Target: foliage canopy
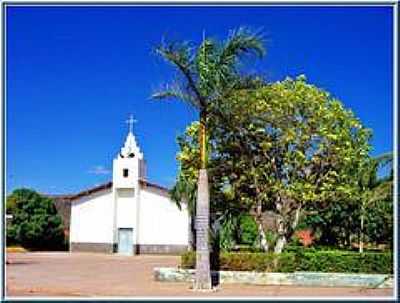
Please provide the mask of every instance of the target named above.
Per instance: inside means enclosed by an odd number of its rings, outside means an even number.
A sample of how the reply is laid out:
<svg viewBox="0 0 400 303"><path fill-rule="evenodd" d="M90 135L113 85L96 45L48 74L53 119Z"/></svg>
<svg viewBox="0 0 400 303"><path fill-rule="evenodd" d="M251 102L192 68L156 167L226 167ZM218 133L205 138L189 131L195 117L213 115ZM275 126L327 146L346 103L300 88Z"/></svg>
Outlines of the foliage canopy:
<svg viewBox="0 0 400 303"><path fill-rule="evenodd" d="M64 249L64 235L62 221L61 217L57 213L56 209L52 200L43 196L32 190L23 188L14 190L7 198L7 212L13 216L11 221L7 227L7 242L10 244L17 244L30 249Z"/></svg>
<svg viewBox="0 0 400 303"><path fill-rule="evenodd" d="M307 215L307 209L313 207L323 210L344 201L355 201L359 196L359 176L365 163L369 161L371 131L363 126L350 110L346 109L341 102L322 89L308 83L303 75L295 79L288 78L283 81L261 86L257 88L238 90L227 98L220 98L209 107L211 114L208 120L210 146L208 151L211 182L211 198L213 211L222 216L227 213L236 214L246 212L254 214L255 207L261 202L263 211L272 210L278 215L277 230L279 235L275 249L278 253L295 230L300 220ZM198 124L194 122L178 140L181 149L177 157L180 163L180 176L195 186L198 147L193 139L197 136Z"/></svg>

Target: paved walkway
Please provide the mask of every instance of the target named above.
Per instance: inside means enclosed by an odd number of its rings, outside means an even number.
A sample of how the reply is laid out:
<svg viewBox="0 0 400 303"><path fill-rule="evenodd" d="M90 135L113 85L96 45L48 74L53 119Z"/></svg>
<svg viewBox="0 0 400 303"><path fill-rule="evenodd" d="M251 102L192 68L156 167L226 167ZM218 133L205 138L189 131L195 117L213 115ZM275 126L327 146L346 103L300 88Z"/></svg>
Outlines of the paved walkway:
<svg viewBox="0 0 400 303"><path fill-rule="evenodd" d="M329 297L352 297L356 296L365 297L385 297L392 295L393 289L330 288L299 287L283 286L264 286L229 284L225 284L217 291L210 293L201 293L190 290L190 284L182 283L156 282L153 278L153 267L177 266L180 257L172 256L136 256L130 257L124 256L81 253L41 253L10 253L6 255L9 262L6 267L6 297L38 296L43 297L167 297L199 297L212 296L241 297L288 297L308 297L312 296Z"/></svg>

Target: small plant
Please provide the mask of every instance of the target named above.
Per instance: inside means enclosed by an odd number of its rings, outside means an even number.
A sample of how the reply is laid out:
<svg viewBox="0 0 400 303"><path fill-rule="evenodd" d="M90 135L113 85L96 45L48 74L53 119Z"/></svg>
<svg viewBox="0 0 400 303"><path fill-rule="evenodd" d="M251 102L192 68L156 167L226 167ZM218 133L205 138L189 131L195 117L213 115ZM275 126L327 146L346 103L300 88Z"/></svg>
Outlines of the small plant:
<svg viewBox="0 0 400 303"><path fill-rule="evenodd" d="M237 220L238 221L236 217L230 215L226 217L224 221L222 222L219 234L219 241L220 249L224 251L231 251L236 243L235 238L235 232L237 229L238 224Z"/></svg>
<svg viewBox="0 0 400 303"><path fill-rule="evenodd" d="M311 229L304 229L296 232L295 234L301 244L305 247L306 247L310 246L313 242L315 238L314 237Z"/></svg>
<svg viewBox="0 0 400 303"><path fill-rule="evenodd" d="M252 217L248 215L241 215L239 219L239 240L240 244L248 245L250 246L254 246L257 242L258 232L257 225L253 217Z"/></svg>
<svg viewBox="0 0 400 303"><path fill-rule="evenodd" d="M269 247L274 247L276 243L277 238L277 234L274 232L270 230L267 230L265 233L266 239Z"/></svg>

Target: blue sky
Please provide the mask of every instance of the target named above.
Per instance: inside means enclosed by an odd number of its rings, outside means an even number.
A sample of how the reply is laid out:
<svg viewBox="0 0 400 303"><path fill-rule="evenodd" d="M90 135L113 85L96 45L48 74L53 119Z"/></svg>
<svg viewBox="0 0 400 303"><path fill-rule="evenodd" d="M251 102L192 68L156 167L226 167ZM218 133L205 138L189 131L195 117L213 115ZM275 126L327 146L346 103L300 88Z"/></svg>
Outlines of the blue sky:
<svg viewBox="0 0 400 303"><path fill-rule="evenodd" d="M263 72L271 82L305 73L310 82L325 89L338 98L374 131L373 155L392 150L392 13L390 7L235 7L7 7L7 121L7 192L24 185L46 193L72 193L109 180L112 160L123 143L127 132L125 121L132 112L138 121L134 132L147 160L149 180L165 186L172 186L177 170L176 154L177 146L175 139L197 115L195 111L179 102L156 102L149 99L151 92L174 76L171 68L152 53L152 48L160 42L163 35L197 42L201 40L203 30L210 36L224 39L230 30L242 25L264 29L268 53L265 59L251 64L248 69Z"/></svg>

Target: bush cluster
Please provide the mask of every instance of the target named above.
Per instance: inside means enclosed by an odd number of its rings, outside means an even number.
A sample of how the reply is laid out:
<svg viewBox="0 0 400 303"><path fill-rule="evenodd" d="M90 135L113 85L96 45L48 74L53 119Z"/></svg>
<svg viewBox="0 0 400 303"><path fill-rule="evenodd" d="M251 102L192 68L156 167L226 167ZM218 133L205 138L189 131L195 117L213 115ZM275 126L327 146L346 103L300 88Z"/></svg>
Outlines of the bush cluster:
<svg viewBox="0 0 400 303"><path fill-rule="evenodd" d="M254 246L255 242L257 241L258 235L258 230L256 222L252 216L247 215L243 215L239 217L239 237L238 242L244 245Z"/></svg>
<svg viewBox="0 0 400 303"><path fill-rule="evenodd" d="M7 198L7 212L13 216L11 220L7 225L7 245L19 245L30 250L66 250L68 243L65 238L63 227L62 218L58 214L54 202L50 199L41 195L33 190L23 188L14 190Z"/></svg>
<svg viewBox="0 0 400 303"><path fill-rule="evenodd" d="M246 271L269 272L280 272L285 273L299 271L322 272L337 272L360 273L393 273L393 256L391 252L383 253L364 253L331 251L303 252L285 252L280 254L266 253L243 253L221 252L219 258L211 258L211 267L215 270ZM195 267L195 263L196 257L195 252L186 252L181 257L181 267L186 269Z"/></svg>

